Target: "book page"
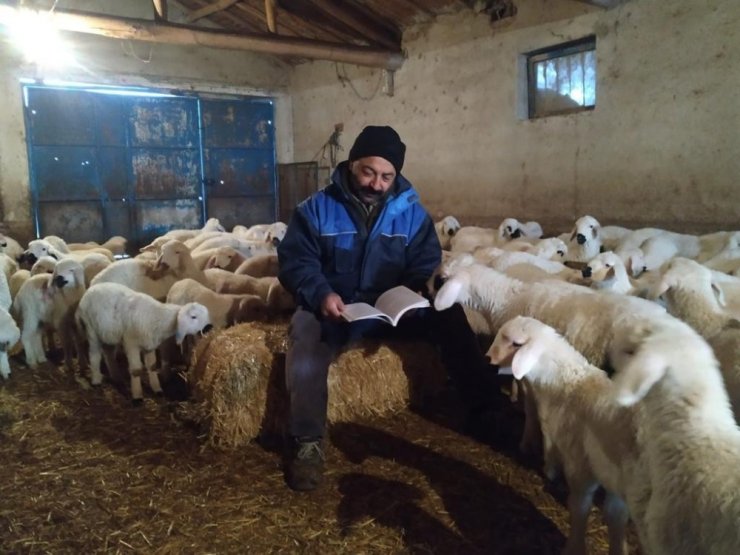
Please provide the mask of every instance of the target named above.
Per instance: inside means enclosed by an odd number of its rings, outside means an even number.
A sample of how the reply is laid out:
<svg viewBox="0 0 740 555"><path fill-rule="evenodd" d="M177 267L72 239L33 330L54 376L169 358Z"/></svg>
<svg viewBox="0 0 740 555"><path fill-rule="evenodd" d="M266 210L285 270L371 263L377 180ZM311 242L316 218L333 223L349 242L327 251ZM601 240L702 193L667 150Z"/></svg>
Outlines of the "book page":
<svg viewBox="0 0 740 555"><path fill-rule="evenodd" d="M383 293L376 301L375 307L390 317L391 323L395 326L402 315L407 311L414 308L422 308L429 307L430 304L428 300L405 286L397 286Z"/></svg>
<svg viewBox="0 0 740 555"><path fill-rule="evenodd" d="M371 318L382 319L391 324L391 322L389 317L376 308L366 303L359 302L361 303L346 304L341 316L348 321L353 321Z"/></svg>

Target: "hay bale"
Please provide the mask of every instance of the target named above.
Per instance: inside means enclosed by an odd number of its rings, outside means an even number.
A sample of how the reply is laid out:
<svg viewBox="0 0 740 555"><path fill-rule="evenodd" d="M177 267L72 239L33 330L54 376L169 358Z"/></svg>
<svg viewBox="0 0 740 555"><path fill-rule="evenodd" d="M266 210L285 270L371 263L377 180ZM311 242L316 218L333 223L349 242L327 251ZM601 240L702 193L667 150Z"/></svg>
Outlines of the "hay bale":
<svg viewBox="0 0 740 555"><path fill-rule="evenodd" d="M287 395L284 383L285 354L287 350L288 322L272 323L250 322L212 333L199 343L194 352L189 379L195 402L196 419L206 430L210 442L221 447L232 448L245 445L261 433L282 433L286 419ZM446 373L433 346L423 343L365 341L344 351L330 367L328 380L329 398L327 415L329 422L350 421L359 417L388 414L419 402L426 395L440 391L446 382Z"/></svg>

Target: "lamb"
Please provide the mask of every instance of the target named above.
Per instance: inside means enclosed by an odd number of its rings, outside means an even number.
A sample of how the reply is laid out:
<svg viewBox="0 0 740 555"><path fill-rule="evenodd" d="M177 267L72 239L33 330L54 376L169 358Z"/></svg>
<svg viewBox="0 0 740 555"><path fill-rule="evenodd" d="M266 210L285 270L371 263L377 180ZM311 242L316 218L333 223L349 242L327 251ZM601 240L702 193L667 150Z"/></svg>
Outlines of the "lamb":
<svg viewBox="0 0 740 555"><path fill-rule="evenodd" d="M709 342L718 360L731 403L738 422L740 422L740 321L722 308L721 304L723 297L720 289L713 281L711 271L695 261L683 258L676 258L669 263L662 273L660 280L651 291L651 296L664 298L668 312L684 321Z"/></svg>
<svg viewBox="0 0 740 555"><path fill-rule="evenodd" d="M531 242L525 240L519 239L511 241L501 246L503 250L514 251L527 252L539 257L552 260L562 260L566 257L568 250L566 243L561 239L557 237L542 239Z"/></svg>
<svg viewBox="0 0 740 555"><path fill-rule="evenodd" d="M226 246L222 247L211 248L196 252L191 254L195 266L202 270L207 268L216 267L233 271L243 262L247 259L245 256L231 247Z"/></svg>
<svg viewBox="0 0 740 555"><path fill-rule="evenodd" d="M50 322L52 306L52 274L42 273L29 277L21 287L13 301L12 308L13 313L21 323L21 340L25 353L26 362L31 368L35 368L39 365L47 362L41 331L43 324Z"/></svg>
<svg viewBox="0 0 740 555"><path fill-rule="evenodd" d="M492 229L472 226L461 227L450 242L450 250L461 252L470 252L480 247L499 246L513 239L519 238L523 235L521 224L515 218L506 218L500 224L496 230Z"/></svg>
<svg viewBox="0 0 740 555"><path fill-rule="evenodd" d="M444 250L449 250L451 238L458 232L461 227L460 222L453 216L449 215L435 223L435 230L441 246Z"/></svg>
<svg viewBox="0 0 740 555"><path fill-rule="evenodd" d="M260 255L249 258L243 261L241 265L233 273L240 274L249 275L253 277L273 277L278 275L279 267L279 263L277 254L268 254L266 255Z"/></svg>
<svg viewBox="0 0 740 555"><path fill-rule="evenodd" d="M81 250L88 250L91 248L102 248L109 251L117 258L126 256L127 239L122 236L112 236L102 244L92 241L84 243L67 243L67 246L70 251Z"/></svg>
<svg viewBox="0 0 740 555"><path fill-rule="evenodd" d="M641 320L667 318L665 310L657 304L643 299L604 292L597 292L581 286L553 280L537 283L525 283L473 262L453 259L440 266L430 280L430 290L437 290L433 306L438 310L444 310L456 302L484 312L488 316L492 331L498 330L502 323L518 315L534 317L555 328L595 366L606 368L607 351L616 330Z"/></svg>
<svg viewBox="0 0 740 555"><path fill-rule="evenodd" d="M541 281L548 279L555 279L577 283L580 274L576 271L557 261L545 259L530 253L521 251L509 252L496 247L488 247L475 250L473 257L478 261L509 276L526 282ZM461 254L466 257L466 252Z"/></svg>
<svg viewBox="0 0 740 555"><path fill-rule="evenodd" d="M561 467L569 487L570 534L565 549L566 553L586 553L585 533L594 492L600 483L607 491L602 513L609 529L610 554L626 553L625 534L628 512L624 501L639 498L640 485L636 484L639 456L636 446L635 409L619 406L614 399L613 385L605 372L591 364L552 328L535 319L519 316L505 323L498 332L487 354L495 365L511 366L515 379L526 379L536 407L536 415L528 402L524 434L538 431L530 422L539 415L544 443L545 473L552 480Z"/></svg>
<svg viewBox="0 0 740 555"><path fill-rule="evenodd" d="M77 324L85 333L89 343L89 353L92 385L102 384L100 365L103 346L122 346L125 352L131 377L130 382L133 404L141 404L143 399L141 379L142 370L142 355L153 351L168 338L173 336L179 346L186 336L205 332L210 323L208 309L200 303L189 303L183 306L161 303L148 295L131 290L123 285L115 283L100 283L91 286L82 298L76 313ZM155 368L147 365L147 373L150 388L156 393L163 393ZM105 356L110 368L116 367L112 356Z"/></svg>
<svg viewBox="0 0 740 555"><path fill-rule="evenodd" d="M644 553L660 555L733 554L740 548L740 495L740 432L731 412L721 373L709 345L682 322L674 319L660 322L644 322L630 329L622 329L615 338L611 358L616 370L614 381L617 401L626 406L639 405L637 416L637 441L649 486L644 508L641 512L631 511L638 528Z"/></svg>
<svg viewBox="0 0 740 555"><path fill-rule="evenodd" d="M293 297L280 283L275 277L268 277L256 278L248 275L236 274L223 270L214 268L205 270L205 274L208 280L208 286L218 293L235 294L256 294L265 301L272 312L281 312L295 309L296 304Z"/></svg>
<svg viewBox="0 0 740 555"><path fill-rule="evenodd" d="M591 280L591 288L599 290L607 290L621 294L639 296L645 298L650 287L649 283L631 279L621 258L611 251L606 251L593 258L582 270L583 277Z"/></svg>
<svg viewBox="0 0 740 555"><path fill-rule="evenodd" d="M706 267L732 275L740 277L740 231L729 237L723 249L710 258L703 262Z"/></svg>
<svg viewBox="0 0 740 555"><path fill-rule="evenodd" d="M12 348L20 339L20 331L14 319L4 307L0 307L0 375L4 379L8 379L10 375L11 371L8 358L8 350Z"/></svg>
<svg viewBox="0 0 740 555"><path fill-rule="evenodd" d="M119 260L98 274L91 282L91 286L102 283L109 282L123 284L133 290L145 293L159 300L164 300L171 286L180 279L190 278L207 285L208 281L206 275L195 266L189 250L182 242L175 240L170 240L161 247L161 253L157 260L156 264L152 265L149 261L136 258Z"/></svg>
<svg viewBox="0 0 740 555"><path fill-rule="evenodd" d="M601 226L599 222L592 216L586 215L576 220L575 225L571 233L567 243L568 249L567 260L574 262L587 262L592 259L600 252L602 245L600 232Z"/></svg>
<svg viewBox="0 0 740 555"><path fill-rule="evenodd" d="M50 324L52 329L58 333L60 338L65 360L65 365L68 371L73 371L72 359L75 352L80 359L84 354L82 339L77 333L74 317L79 302L86 290L86 280L84 270L80 263L72 259L64 259L55 266L51 279L52 292L51 299Z"/></svg>
<svg viewBox="0 0 740 555"><path fill-rule="evenodd" d="M276 248L280 243L284 237L287 231L287 226L285 223L277 221L272 224L268 227L265 234L264 242Z"/></svg>
<svg viewBox="0 0 740 555"><path fill-rule="evenodd" d="M114 260L113 254L108 250L99 247L86 250L80 250L72 252L65 252L55 247L49 242L43 239L29 241L28 248L24 254L25 256L32 264L42 256L50 256L58 260L67 257L71 257L81 262L88 254L94 253L101 254L107 257L110 262Z"/></svg>
<svg viewBox="0 0 740 555"><path fill-rule="evenodd" d="M158 251L162 245L171 240L177 240L186 244L189 248L194 249L193 245L188 244L189 241L204 235L211 236L221 233L225 233L225 229L217 218L209 218L205 224L201 229L177 229L171 230L153 240L152 242L145 246L140 248L140 252Z"/></svg>
<svg viewBox="0 0 740 555"><path fill-rule="evenodd" d="M249 241L238 238L230 234L221 234L220 236L207 239L192 249L193 255L211 249L222 247L230 247L238 251L246 258L261 254L269 254L275 252L275 248L270 244L263 241Z"/></svg>
<svg viewBox="0 0 740 555"><path fill-rule="evenodd" d="M19 267L15 259L4 253L0 253L0 271L6 276L6 280L10 280L13 274L18 271Z"/></svg>
<svg viewBox="0 0 740 555"><path fill-rule="evenodd" d="M21 287L28 279L31 275L30 271L25 269L20 269L12 275L9 281L9 290L11 297L11 299L15 299L16 296Z"/></svg>
<svg viewBox="0 0 740 555"><path fill-rule="evenodd" d="M240 295L216 293L194 280L188 278L179 281L173 285L167 296L167 303L183 305L189 302L197 302L206 306L209 312L212 325L217 329L228 327L237 323L264 319L267 315L267 306L264 299L255 294L244 294Z"/></svg>
<svg viewBox="0 0 740 555"><path fill-rule="evenodd" d="M4 234L0 233L0 252L8 255L11 259L15 261L19 260L22 255L24 250L18 242L14 239Z"/></svg>

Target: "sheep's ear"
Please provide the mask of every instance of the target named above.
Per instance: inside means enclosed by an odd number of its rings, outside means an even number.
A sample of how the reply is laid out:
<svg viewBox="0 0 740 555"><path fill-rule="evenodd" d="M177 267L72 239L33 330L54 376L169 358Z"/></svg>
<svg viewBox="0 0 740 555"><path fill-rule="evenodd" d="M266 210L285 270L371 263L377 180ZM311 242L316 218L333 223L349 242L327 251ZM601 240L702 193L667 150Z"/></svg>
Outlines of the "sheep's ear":
<svg viewBox="0 0 740 555"><path fill-rule="evenodd" d="M73 270L73 273L75 277L76 284L77 286L85 284L84 269L80 266L75 266Z"/></svg>
<svg viewBox="0 0 740 555"><path fill-rule="evenodd" d="M519 380L526 376L535 366L539 360L541 351L534 342L529 341L517 350L513 357L511 366L513 376Z"/></svg>
<svg viewBox="0 0 740 555"><path fill-rule="evenodd" d="M637 356L622 369L618 371L614 379L616 398L619 403L627 406L632 405L644 398L650 390L664 375L667 369L666 361L659 353L649 353L642 356Z"/></svg>
<svg viewBox="0 0 740 555"><path fill-rule="evenodd" d="M595 239L598 237L599 233L599 231L597 227L593 227L591 228L592 232L592 238Z"/></svg>
<svg viewBox="0 0 740 555"><path fill-rule="evenodd" d="M569 240L571 242L573 242L575 240L577 233L577 228L574 228Z"/></svg>
<svg viewBox="0 0 740 555"><path fill-rule="evenodd" d="M713 292L718 303L722 307L726 307L726 300L723 291L718 284L712 281L711 286Z"/></svg>
<svg viewBox="0 0 740 555"><path fill-rule="evenodd" d="M216 256L211 256L207 261L205 267L205 269L210 269L215 267L216 265Z"/></svg>
<svg viewBox="0 0 740 555"><path fill-rule="evenodd" d="M443 284L443 285L435 296L434 305L435 309L439 311L444 310L452 306L457 300L459 295L463 289L464 285L461 279L457 277L453 277Z"/></svg>
<svg viewBox="0 0 740 555"><path fill-rule="evenodd" d="M614 266L613 266L609 268L606 274L606 279L609 279L614 277L616 272Z"/></svg>

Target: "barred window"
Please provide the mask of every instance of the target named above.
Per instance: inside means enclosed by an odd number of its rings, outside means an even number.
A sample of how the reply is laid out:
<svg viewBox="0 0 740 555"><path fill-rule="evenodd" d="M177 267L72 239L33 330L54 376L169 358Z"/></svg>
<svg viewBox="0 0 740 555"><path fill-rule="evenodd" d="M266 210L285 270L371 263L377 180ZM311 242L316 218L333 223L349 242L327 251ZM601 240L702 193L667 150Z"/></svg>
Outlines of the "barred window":
<svg viewBox="0 0 740 555"><path fill-rule="evenodd" d="M530 119L553 115L570 113L593 109L596 103L596 55L595 51L596 41L594 35L582 39L527 53L528 107Z"/></svg>

